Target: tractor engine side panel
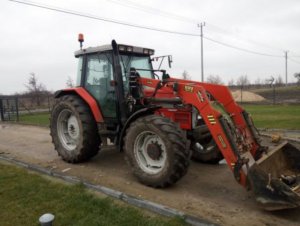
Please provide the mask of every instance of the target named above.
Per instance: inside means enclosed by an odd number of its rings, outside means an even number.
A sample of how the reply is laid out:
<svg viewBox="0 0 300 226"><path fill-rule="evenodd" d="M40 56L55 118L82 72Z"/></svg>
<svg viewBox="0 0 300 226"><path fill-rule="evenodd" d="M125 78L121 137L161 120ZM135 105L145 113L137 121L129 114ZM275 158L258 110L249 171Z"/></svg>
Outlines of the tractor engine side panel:
<svg viewBox="0 0 300 226"><path fill-rule="evenodd" d="M192 115L191 111L186 110L182 109L166 108L161 108L155 112L155 114L160 115L164 117L170 118L173 121L179 124L181 129L186 130L191 130L192 128Z"/></svg>

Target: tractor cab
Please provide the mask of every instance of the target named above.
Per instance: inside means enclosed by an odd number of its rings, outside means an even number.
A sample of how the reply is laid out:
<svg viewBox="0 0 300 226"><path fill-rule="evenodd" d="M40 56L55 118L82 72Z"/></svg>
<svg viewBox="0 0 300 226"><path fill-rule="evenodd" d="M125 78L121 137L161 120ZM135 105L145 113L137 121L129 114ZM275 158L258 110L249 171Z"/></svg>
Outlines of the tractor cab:
<svg viewBox="0 0 300 226"><path fill-rule="evenodd" d="M118 54L114 54L112 45L106 45L95 47L91 47L79 50L75 52L75 57L79 58L77 77L77 86L84 87L95 99L101 107L102 114L106 118L117 118L117 102L119 102L118 97L116 94L116 89L122 90L123 94L121 96L126 97L129 91L130 68L136 68L136 72L142 77L149 78L154 78L154 73L150 56L154 54L154 50L140 47L118 44Z"/></svg>

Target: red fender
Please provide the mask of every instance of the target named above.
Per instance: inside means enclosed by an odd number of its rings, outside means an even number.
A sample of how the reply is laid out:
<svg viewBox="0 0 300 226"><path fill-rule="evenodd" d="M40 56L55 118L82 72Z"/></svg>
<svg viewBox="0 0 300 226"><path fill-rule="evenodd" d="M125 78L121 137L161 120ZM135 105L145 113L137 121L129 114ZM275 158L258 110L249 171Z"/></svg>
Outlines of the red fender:
<svg viewBox="0 0 300 226"><path fill-rule="evenodd" d="M81 97L89 106L91 111L92 111L94 118L97 123L104 122L102 112L101 114L101 110L98 105L95 99L82 87L77 87L75 88L70 88L58 91L55 94L55 98L57 98L64 95L75 93Z"/></svg>

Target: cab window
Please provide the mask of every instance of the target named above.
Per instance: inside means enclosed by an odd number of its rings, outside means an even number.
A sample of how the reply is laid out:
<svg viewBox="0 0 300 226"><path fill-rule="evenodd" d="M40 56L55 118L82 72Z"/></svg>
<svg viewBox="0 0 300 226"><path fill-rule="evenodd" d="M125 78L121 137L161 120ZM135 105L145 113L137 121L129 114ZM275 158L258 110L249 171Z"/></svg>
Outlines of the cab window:
<svg viewBox="0 0 300 226"><path fill-rule="evenodd" d="M88 55L87 58L86 74L85 87L100 104L102 114L106 117L116 117L116 100L114 87L110 85L110 81L113 80L113 73L112 58L111 54L105 53L97 54Z"/></svg>
<svg viewBox="0 0 300 226"><path fill-rule="evenodd" d="M137 69L137 70L141 77L149 78L153 78L153 72L149 70L152 70L152 66L151 61L149 56L142 56L124 55L120 55L121 61L121 65L123 77L123 81L126 80L124 77L128 77L130 72L130 68L134 68ZM139 69L145 69L143 70L138 70Z"/></svg>
<svg viewBox="0 0 300 226"><path fill-rule="evenodd" d="M77 75L76 84L76 86L80 86L81 84L82 71L83 63L83 58L81 55L78 59Z"/></svg>

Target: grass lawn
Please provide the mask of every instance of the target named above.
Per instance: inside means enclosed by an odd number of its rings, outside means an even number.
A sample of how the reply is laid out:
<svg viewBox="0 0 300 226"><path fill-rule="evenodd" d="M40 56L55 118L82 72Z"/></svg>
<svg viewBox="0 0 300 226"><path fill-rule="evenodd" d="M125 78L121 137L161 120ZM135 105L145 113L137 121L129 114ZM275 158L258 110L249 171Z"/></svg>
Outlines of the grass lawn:
<svg viewBox="0 0 300 226"><path fill-rule="evenodd" d="M49 126L49 122L50 114L47 112L43 113L39 113L29 114L21 114L19 117L19 122L27 124L37 125L42 126Z"/></svg>
<svg viewBox="0 0 300 226"><path fill-rule="evenodd" d="M242 106L251 114L255 124L259 128L268 128L289 129L295 129L300 130L300 105L250 105L246 104ZM49 121L50 113L37 113L30 115L24 115L20 116L20 122L27 124L30 124L44 126L49 126Z"/></svg>
<svg viewBox="0 0 300 226"><path fill-rule="evenodd" d="M38 220L42 214L49 212L55 215L54 225L58 226L62 225L83 226L105 225L110 226L114 225L119 226L126 225L131 226L135 225L148 226L166 225L173 226L186 225L180 218L167 218L144 212L138 209L122 203L118 203L112 199L100 197L88 191L81 185L70 185L50 179L14 166L5 164L0 162L0 212L1 226L22 225L26 226L39 225Z"/></svg>
<svg viewBox="0 0 300 226"><path fill-rule="evenodd" d="M269 128L290 129L295 129L300 130L300 105L274 105L276 106L270 105L243 105L243 106L247 112L248 111L251 115L253 119L255 126L259 128Z"/></svg>

